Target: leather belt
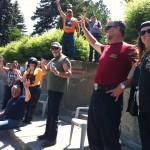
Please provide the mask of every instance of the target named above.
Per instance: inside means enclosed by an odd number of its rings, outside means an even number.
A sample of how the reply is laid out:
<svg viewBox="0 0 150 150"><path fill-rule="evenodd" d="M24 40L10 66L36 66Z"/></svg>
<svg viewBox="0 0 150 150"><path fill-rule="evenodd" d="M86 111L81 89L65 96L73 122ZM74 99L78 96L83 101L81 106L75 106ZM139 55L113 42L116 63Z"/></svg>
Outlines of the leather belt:
<svg viewBox="0 0 150 150"><path fill-rule="evenodd" d="M96 83L94 85L94 90L100 90L107 91L112 89L116 87L117 86L106 86L100 85Z"/></svg>
<svg viewBox="0 0 150 150"><path fill-rule="evenodd" d="M32 89L40 87L40 85L35 85L37 86L30 86L28 87Z"/></svg>
<svg viewBox="0 0 150 150"><path fill-rule="evenodd" d="M66 34L74 34L74 32L63 32Z"/></svg>

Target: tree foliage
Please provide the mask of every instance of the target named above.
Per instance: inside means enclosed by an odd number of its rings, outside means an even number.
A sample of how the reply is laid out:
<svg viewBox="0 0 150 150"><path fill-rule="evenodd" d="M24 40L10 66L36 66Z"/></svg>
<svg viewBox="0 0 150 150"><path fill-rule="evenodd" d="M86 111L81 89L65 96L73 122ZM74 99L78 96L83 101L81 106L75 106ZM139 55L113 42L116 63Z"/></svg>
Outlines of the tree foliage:
<svg viewBox="0 0 150 150"><path fill-rule="evenodd" d="M25 26L23 23L24 21L23 17L22 17L18 8L18 4L16 1L13 5L11 2L11 0L0 0L0 29L1 36L0 37L0 45L4 45L8 43L12 40L10 36L11 34L12 29L14 33L14 28L16 28L20 30L20 32L23 31L23 30Z"/></svg>
<svg viewBox="0 0 150 150"><path fill-rule="evenodd" d="M142 22L150 20L150 12L149 14L150 8L150 1L146 0L134 0L133 2L129 2L126 7L125 14L126 33L125 38L126 41L131 42L135 41L137 39L139 31L139 28Z"/></svg>
<svg viewBox="0 0 150 150"><path fill-rule="evenodd" d="M124 0L126 3L133 2L135 0Z"/></svg>
<svg viewBox="0 0 150 150"><path fill-rule="evenodd" d="M50 43L51 43L55 41L62 43L61 39L63 32L63 31L59 29L59 30L56 29L50 32L46 32L43 34L39 36L35 36L31 37L32 36L25 36L19 40L17 41L12 42L8 44L4 47L0 47L0 55L2 55L5 59L6 62L10 62L11 61L16 60L21 63L25 62L31 57L35 57L40 60L42 58L49 60L53 57L51 52L50 49ZM75 33L75 41L76 53L76 57L75 59L83 61L87 61L88 59L89 44L88 43L81 35L78 39Z"/></svg>
<svg viewBox="0 0 150 150"><path fill-rule="evenodd" d="M32 34L40 34L44 33L44 32L56 27L58 28L62 28L62 20L59 16L59 11L58 13L57 6L55 0L41 0L38 7L37 6L36 11L34 14L31 19L33 20L37 20L36 24L34 26L34 30ZM66 12L67 8L71 8L72 9L74 13L74 17L78 18L82 13L84 8L86 7L89 16L94 10L94 11L100 21L104 24L106 24L106 19L109 15L110 12L109 11L107 7L103 4L103 0L99 0L99 2L95 3L91 0L85 0L87 1L79 0L60 0L60 3L63 11Z"/></svg>
<svg viewBox="0 0 150 150"><path fill-rule="evenodd" d="M12 14L13 12L12 17L12 26L17 28L18 29L22 32L24 32L22 33L26 32L26 28L24 22L24 18L19 8L19 5L17 1L12 4L13 9L11 10L13 11Z"/></svg>

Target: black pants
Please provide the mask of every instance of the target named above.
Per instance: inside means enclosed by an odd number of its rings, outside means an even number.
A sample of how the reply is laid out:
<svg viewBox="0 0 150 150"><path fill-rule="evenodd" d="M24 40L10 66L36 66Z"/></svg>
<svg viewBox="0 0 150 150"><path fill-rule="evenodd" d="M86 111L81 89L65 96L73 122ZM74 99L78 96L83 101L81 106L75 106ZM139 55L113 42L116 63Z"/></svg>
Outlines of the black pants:
<svg viewBox="0 0 150 150"><path fill-rule="evenodd" d="M26 108L25 119L28 121L32 121L33 117L33 116L35 113L36 107L41 93L41 89L40 86L35 86L37 87L29 87L30 93L31 93L31 97L29 101L28 100Z"/></svg>
<svg viewBox="0 0 150 150"><path fill-rule="evenodd" d="M93 54L94 48L90 45L89 59L89 62L92 62ZM94 62L98 62L100 54L99 56L99 54L95 49ZM91 34L97 39L98 43L100 40L100 35L98 34Z"/></svg>
<svg viewBox="0 0 150 150"><path fill-rule="evenodd" d="M61 100L63 96L63 93L55 91L53 91L49 90L48 93L48 107L47 120L46 125L45 134L47 137L49 141L56 141L58 128L58 121L59 109Z"/></svg>
<svg viewBox="0 0 150 150"><path fill-rule="evenodd" d="M12 95L11 94L11 90L12 86L9 87L8 85L5 85L4 90L4 95L2 105L3 109L5 109L8 101L11 99Z"/></svg>
<svg viewBox="0 0 150 150"><path fill-rule="evenodd" d="M140 135L142 146L142 150L150 150L150 111L146 112L140 111L139 114L138 118L139 126Z"/></svg>
<svg viewBox="0 0 150 150"><path fill-rule="evenodd" d="M110 96L110 94L103 90L96 90L98 91L93 91L93 93L91 99L90 105L88 113L88 123L87 130L89 145L90 150L121 150L121 144L119 143L120 133L119 128L121 116L123 101L123 95L120 95L118 100L116 103L114 97Z"/></svg>

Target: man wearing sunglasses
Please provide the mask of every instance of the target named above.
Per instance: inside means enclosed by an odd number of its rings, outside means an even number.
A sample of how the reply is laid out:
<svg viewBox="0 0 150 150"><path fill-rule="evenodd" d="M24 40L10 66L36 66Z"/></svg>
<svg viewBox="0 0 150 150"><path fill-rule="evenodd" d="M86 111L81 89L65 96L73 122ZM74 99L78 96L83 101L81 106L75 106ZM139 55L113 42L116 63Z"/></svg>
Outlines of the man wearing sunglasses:
<svg viewBox="0 0 150 150"><path fill-rule="evenodd" d="M125 24L121 21L115 21L109 20L105 29L108 45L103 45L96 40L90 33L85 26L84 17L81 21L81 26L85 36L88 41L93 48L98 51L101 55L95 77L94 84L94 88L89 108L88 117L88 125L87 129L89 144L89 148L92 150L121 150L121 145L119 142L120 133L119 130L122 109L123 107L123 90L130 85L131 79L127 79L128 74L132 66L135 62L135 58L137 57L137 53L133 46L123 42L123 37L125 33Z"/></svg>
<svg viewBox="0 0 150 150"><path fill-rule="evenodd" d="M38 137L39 140L46 140L42 145L43 147L47 147L52 146L56 144L56 140L58 127L57 122L58 124L58 118L60 102L63 96L64 92L68 91L67 90L68 85L69 81L68 81L72 74L71 68L71 64L69 60L66 56L62 54L62 47L58 42L54 42L52 43L51 44L51 51L54 57L55 58L51 59L49 63L45 66L44 60L41 61L41 63L42 69L44 74L48 73L48 78L47 76L48 82L47 81L48 95L48 110L46 126L45 132L43 135L39 136Z"/></svg>
<svg viewBox="0 0 150 150"><path fill-rule="evenodd" d="M78 26L78 21L77 19L73 17L73 11L71 9L67 9L67 13L65 14L62 10L60 5L59 0L56 0L57 5L59 13L60 13L60 15L63 19L63 27L64 33L62 39L62 44L64 52L64 53L66 56L68 52L67 51L67 46L69 43L70 51L70 59L74 59L75 57L75 50L74 37L74 33L76 29L77 35L78 38L80 34L79 24Z"/></svg>

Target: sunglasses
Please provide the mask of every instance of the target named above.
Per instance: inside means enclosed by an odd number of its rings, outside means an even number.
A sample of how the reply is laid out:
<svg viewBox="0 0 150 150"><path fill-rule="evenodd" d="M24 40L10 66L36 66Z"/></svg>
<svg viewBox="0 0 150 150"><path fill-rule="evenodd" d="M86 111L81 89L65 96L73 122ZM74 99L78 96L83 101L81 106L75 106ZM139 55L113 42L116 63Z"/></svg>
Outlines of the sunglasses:
<svg viewBox="0 0 150 150"><path fill-rule="evenodd" d="M115 26L106 26L104 29L105 32L112 28L113 27Z"/></svg>
<svg viewBox="0 0 150 150"><path fill-rule="evenodd" d="M150 29L146 30L140 31L140 36L142 36L146 34L146 33L150 33Z"/></svg>
<svg viewBox="0 0 150 150"><path fill-rule="evenodd" d="M67 13L72 13L72 11L67 11Z"/></svg>
<svg viewBox="0 0 150 150"><path fill-rule="evenodd" d="M51 47L51 50L58 50L60 48L58 47Z"/></svg>

